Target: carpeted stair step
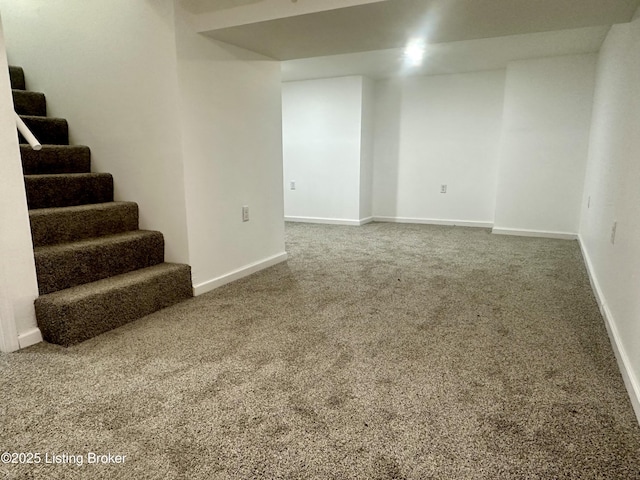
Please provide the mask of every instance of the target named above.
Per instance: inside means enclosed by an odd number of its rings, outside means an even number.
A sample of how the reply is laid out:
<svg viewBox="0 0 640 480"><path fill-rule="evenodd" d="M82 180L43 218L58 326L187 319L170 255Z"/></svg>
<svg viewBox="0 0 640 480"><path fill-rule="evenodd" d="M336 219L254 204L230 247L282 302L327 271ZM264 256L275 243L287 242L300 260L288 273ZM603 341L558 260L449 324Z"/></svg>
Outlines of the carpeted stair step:
<svg viewBox="0 0 640 480"><path fill-rule="evenodd" d="M44 93L25 91L23 90L13 89L12 93L15 111L20 115L35 116L46 116L46 101Z"/></svg>
<svg viewBox="0 0 640 480"><path fill-rule="evenodd" d="M113 179L111 175L106 173L78 173L76 174L32 175L24 175L28 207L32 209L60 207L109 202L113 201Z"/></svg>
<svg viewBox="0 0 640 480"><path fill-rule="evenodd" d="M40 151L33 150L29 145L20 145L20 150L22 159L23 171L24 175L45 174L78 173L89 173L91 164L91 153L89 147L78 145L43 145Z"/></svg>
<svg viewBox="0 0 640 480"><path fill-rule="evenodd" d="M164 239L162 233L153 231L138 230L124 233L57 245L36 247L34 250L39 289L41 295L87 283L158 264L164 262Z"/></svg>
<svg viewBox="0 0 640 480"><path fill-rule="evenodd" d="M60 145L69 145L68 125L66 119L58 118L44 117L29 115L22 115L20 116L30 130L41 144ZM26 140L19 133L19 139L21 144L27 144Z"/></svg>
<svg viewBox="0 0 640 480"><path fill-rule="evenodd" d="M138 229L138 205L133 202L111 202L105 203L66 207L29 210L32 236L34 247L77 241L95 237L117 234Z"/></svg>
<svg viewBox="0 0 640 480"><path fill-rule="evenodd" d="M192 297L192 289L190 267L186 265L165 263L157 265L87 284L41 296L35 302L36 314L39 326L45 340L49 342L65 346L69 346L83 341L169 306Z"/></svg>
<svg viewBox="0 0 640 480"><path fill-rule="evenodd" d="M9 66L10 81L12 89L26 90L25 81L24 71L21 67L13 66Z"/></svg>

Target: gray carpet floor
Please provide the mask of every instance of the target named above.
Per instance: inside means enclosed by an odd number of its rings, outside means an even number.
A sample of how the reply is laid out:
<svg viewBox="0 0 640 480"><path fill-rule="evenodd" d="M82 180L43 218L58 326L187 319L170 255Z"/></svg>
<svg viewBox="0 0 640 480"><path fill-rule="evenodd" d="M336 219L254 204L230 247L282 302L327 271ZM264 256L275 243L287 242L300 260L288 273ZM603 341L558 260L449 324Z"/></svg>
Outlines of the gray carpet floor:
<svg viewBox="0 0 640 480"><path fill-rule="evenodd" d="M0 479L224 479L228 478L377 479L640 479L640 430L629 401L576 242L499 236L482 229L375 223L360 227L291 224L286 227L289 261L69 348L40 344L17 353L0 355L0 449L4 452L37 452L64 461L63 454L82 455L83 464L0 464ZM122 464L87 464L88 452L126 456Z"/></svg>

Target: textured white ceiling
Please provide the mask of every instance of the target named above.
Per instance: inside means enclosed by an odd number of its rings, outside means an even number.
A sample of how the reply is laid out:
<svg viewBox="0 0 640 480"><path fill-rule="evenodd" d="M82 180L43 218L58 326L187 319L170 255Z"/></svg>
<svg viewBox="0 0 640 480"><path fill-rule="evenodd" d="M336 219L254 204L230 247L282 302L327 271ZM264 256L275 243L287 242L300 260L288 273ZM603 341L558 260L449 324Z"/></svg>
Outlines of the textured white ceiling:
<svg viewBox="0 0 640 480"><path fill-rule="evenodd" d="M640 0L178 0L179 4L189 11L197 31L218 40L282 61L283 80L292 80L349 75L366 75L377 78L406 74L439 74L503 68L509 61L546 56L597 52L611 24L629 22L640 5ZM421 37L429 42L426 60L421 67L412 69L403 64L402 49L413 37Z"/></svg>
<svg viewBox="0 0 640 480"><path fill-rule="evenodd" d="M408 75L432 75L503 69L511 61L559 55L592 53L598 51L610 27L606 26L498 37L437 44L428 46L423 64L418 67L411 67L405 62L402 49L389 49L285 61L281 63L283 81L288 81L356 75L364 75L376 79Z"/></svg>
<svg viewBox="0 0 640 480"><path fill-rule="evenodd" d="M387 0L373 3L251 23L208 31L204 24L198 29L213 38L242 47L279 60L287 60L403 47L411 37L421 36L431 43L441 43L607 25L629 21L637 8L640 0Z"/></svg>

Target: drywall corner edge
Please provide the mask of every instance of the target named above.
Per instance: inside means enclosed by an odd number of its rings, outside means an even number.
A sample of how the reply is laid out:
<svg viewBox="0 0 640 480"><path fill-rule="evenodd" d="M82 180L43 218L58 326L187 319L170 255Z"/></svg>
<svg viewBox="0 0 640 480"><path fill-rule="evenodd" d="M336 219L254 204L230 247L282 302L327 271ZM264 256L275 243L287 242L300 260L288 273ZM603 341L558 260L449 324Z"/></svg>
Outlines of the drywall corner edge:
<svg viewBox="0 0 640 480"><path fill-rule="evenodd" d="M593 292L603 318L616 360L638 422L640 425L640 385L633 374L628 357L619 336L617 328L611 312L609 309L599 283L592 263L581 236L578 234L578 241Z"/></svg>
<svg viewBox="0 0 640 480"><path fill-rule="evenodd" d="M287 252L283 252L250 264L221 276L207 281L194 286L193 291L195 297L213 290L224 285L252 274L287 260L288 256Z"/></svg>

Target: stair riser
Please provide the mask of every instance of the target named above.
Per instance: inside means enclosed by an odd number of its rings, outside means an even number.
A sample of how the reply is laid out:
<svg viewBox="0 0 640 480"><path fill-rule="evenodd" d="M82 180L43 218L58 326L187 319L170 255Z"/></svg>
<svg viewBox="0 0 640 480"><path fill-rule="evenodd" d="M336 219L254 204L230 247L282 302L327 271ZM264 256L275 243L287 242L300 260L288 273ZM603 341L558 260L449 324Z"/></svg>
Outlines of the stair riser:
<svg viewBox="0 0 640 480"><path fill-rule="evenodd" d="M43 146L42 150L38 151L34 150L29 146L21 145L20 149L22 158L23 172L25 175L46 174L81 173L89 173L91 166L91 153L89 148L85 146Z"/></svg>
<svg viewBox="0 0 640 480"><path fill-rule="evenodd" d="M10 81L12 89L17 89L24 90L26 89L25 82L25 78L23 68L14 66L9 66Z"/></svg>
<svg viewBox="0 0 640 480"><path fill-rule="evenodd" d="M93 174L95 175L25 176L25 183L28 205L30 209L61 207L109 202L113 201L113 178L107 174Z"/></svg>
<svg viewBox="0 0 640 480"><path fill-rule="evenodd" d="M46 116L46 100L44 94L36 92L30 92L19 90L13 90L12 94L14 103L14 108L17 113L21 115Z"/></svg>
<svg viewBox="0 0 640 480"><path fill-rule="evenodd" d="M28 116L21 116L22 119L37 139L41 144L60 145L69 145L68 125L65 119ZM23 144L27 143L25 139L19 133L19 142Z"/></svg>
<svg viewBox="0 0 640 480"><path fill-rule="evenodd" d="M43 209L30 211L30 219L32 236L34 247L58 244L66 242L72 242L95 237L115 234L138 229L138 206L134 203L117 203L112 204L101 204L84 207L74 207L62 209Z"/></svg>
<svg viewBox="0 0 640 480"><path fill-rule="evenodd" d="M35 302L36 313L39 327L46 341L65 346L69 346L86 340L152 313L192 297L191 276L189 266L182 265L167 272L127 286L127 288L116 288L100 292L94 295L81 297L69 302L56 301L51 298L57 294L39 297Z"/></svg>
<svg viewBox="0 0 640 480"><path fill-rule="evenodd" d="M42 247L35 250L35 259L39 290L41 295L61 290L162 263L164 259L164 241L161 232L146 232L145 235L131 239L114 241L106 240L100 243L84 244L61 250L54 247Z"/></svg>

